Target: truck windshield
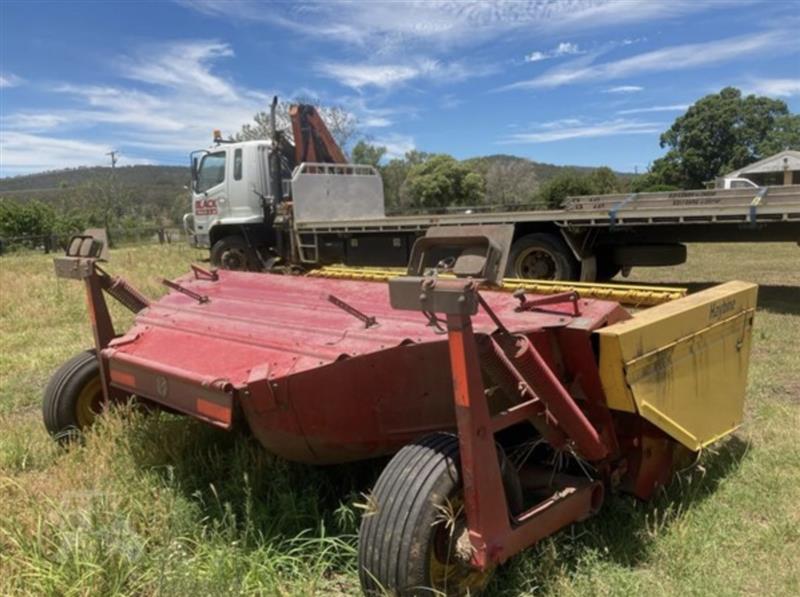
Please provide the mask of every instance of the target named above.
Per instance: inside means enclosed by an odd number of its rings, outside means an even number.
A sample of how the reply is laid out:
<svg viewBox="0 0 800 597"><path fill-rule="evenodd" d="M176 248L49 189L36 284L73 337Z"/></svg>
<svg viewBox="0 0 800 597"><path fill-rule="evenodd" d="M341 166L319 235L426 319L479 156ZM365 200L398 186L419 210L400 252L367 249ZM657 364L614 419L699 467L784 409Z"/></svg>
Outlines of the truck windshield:
<svg viewBox="0 0 800 597"><path fill-rule="evenodd" d="M223 182L225 177L225 152L209 153L204 156L200 164L197 177L197 192L204 192L213 187Z"/></svg>

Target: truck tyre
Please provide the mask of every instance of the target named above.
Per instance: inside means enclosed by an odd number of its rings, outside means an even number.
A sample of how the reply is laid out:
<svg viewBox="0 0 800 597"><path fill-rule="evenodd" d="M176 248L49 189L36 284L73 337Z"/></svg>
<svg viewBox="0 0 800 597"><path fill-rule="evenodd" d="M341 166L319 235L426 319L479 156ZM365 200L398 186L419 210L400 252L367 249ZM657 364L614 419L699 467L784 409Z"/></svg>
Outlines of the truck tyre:
<svg viewBox="0 0 800 597"><path fill-rule="evenodd" d="M398 597L441 595L474 595L486 586L493 570L479 571L468 564L471 552L464 513L458 438L453 434L436 433L404 447L391 460L380 476L368 501L359 534L359 572L362 589L367 596L394 595ZM510 511L517 514L522 508L522 494L516 469L501 453L501 469Z"/></svg>
<svg viewBox="0 0 800 597"><path fill-rule="evenodd" d="M611 280L621 272L622 268L610 261L598 261L596 280L599 282L607 282Z"/></svg>
<svg viewBox="0 0 800 597"><path fill-rule="evenodd" d="M256 271L259 269L258 264L258 257L254 249L248 245L244 239L240 236L234 235L230 235L219 240L212 246L210 256L211 261L214 266L223 269L235 271Z"/></svg>
<svg viewBox="0 0 800 597"><path fill-rule="evenodd" d="M611 250L601 250L596 255L596 280L599 282L607 282L613 278L621 272L622 267L615 262Z"/></svg>
<svg viewBox="0 0 800 597"><path fill-rule="evenodd" d="M507 266L507 276L515 278L550 280L577 280L579 276L579 264L564 241L556 235L548 233L533 233L519 238L513 243Z"/></svg>
<svg viewBox="0 0 800 597"><path fill-rule="evenodd" d="M61 442L67 442L78 437L81 431L91 426L102 407L103 396L99 365L95 350L91 349L80 353L63 364L52 376L45 390L43 398L43 418L46 429L54 438Z"/></svg>
<svg viewBox="0 0 800 597"><path fill-rule="evenodd" d="M687 247L682 244L654 244L652 245L632 245L615 247L613 251L613 261L624 266L634 266L647 267L679 265L686 262L687 256Z"/></svg>

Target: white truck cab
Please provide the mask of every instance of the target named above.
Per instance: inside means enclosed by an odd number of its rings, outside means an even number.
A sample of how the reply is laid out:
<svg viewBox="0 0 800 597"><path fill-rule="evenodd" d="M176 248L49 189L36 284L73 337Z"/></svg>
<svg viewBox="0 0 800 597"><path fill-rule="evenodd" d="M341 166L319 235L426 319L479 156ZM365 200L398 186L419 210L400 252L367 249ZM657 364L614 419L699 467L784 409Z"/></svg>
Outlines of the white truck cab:
<svg viewBox="0 0 800 597"><path fill-rule="evenodd" d="M238 143L220 144L192 154L193 165L192 196L192 243L199 247L211 248L211 230L220 225L236 226L263 223L263 199L270 195L268 169L269 141L247 141Z"/></svg>
<svg viewBox="0 0 800 597"><path fill-rule="evenodd" d="M752 188L759 189L760 187L752 181L746 178L723 178L723 189L733 189Z"/></svg>
<svg viewBox="0 0 800 597"><path fill-rule="evenodd" d="M304 262L318 261L318 248L305 245L300 238L294 238L293 222L334 222L338 220L385 218L383 186L379 173L372 166L335 163L302 163L291 169L288 160L270 160L272 144L269 140L239 142L219 142L210 148L192 153L192 213L184 216L184 225L193 245L211 249L211 262L227 269L262 269L272 257L287 256L281 246L286 245ZM275 193L272 187L278 180L271 172L271 164L280 163L281 193Z"/></svg>

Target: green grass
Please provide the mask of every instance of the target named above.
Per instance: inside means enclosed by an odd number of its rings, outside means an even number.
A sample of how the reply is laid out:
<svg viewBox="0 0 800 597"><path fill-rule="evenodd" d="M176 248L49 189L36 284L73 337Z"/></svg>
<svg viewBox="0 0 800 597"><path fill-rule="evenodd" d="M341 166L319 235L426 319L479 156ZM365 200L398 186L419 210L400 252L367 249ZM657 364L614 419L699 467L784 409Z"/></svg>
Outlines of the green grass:
<svg viewBox="0 0 800 597"><path fill-rule="evenodd" d="M96 595L101 594L183 594L350 595L358 592L355 552L359 494L367 489L379 470L373 465L316 468L286 463L267 454L253 441L168 415L143 416L133 410L111 413L88 437L85 445L63 452L45 434L39 413L41 392L51 372L70 356L92 344L80 283L55 279L49 257L34 254L0 258L0 594ZM688 285L693 289L735 278L761 283L745 424L735 436L703 455L700 465L680 475L653 503L644 504L622 495L611 499L601 515L540 543L502 568L489 589L495 595L677 595L800 594L800 348L800 247L788 244L691 246L689 263L681 267L635 270L631 281ZM181 246L149 246L116 250L108 269L124 275L151 297L164 292L155 277L177 275L202 254ZM114 309L122 328L130 322L128 313Z"/></svg>

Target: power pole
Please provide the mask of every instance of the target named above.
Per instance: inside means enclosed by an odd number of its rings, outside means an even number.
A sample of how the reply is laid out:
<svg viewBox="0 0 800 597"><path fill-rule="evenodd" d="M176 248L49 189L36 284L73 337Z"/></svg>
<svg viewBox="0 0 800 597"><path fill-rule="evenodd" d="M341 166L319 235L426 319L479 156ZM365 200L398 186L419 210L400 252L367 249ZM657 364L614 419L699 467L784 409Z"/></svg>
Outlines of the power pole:
<svg viewBox="0 0 800 597"><path fill-rule="evenodd" d="M111 173L108 186L104 193L104 227L106 231L107 241L110 249L112 245L112 241L110 229L110 212L114 203L114 196L116 192L116 188L115 167L118 160L119 151L115 150L112 150L105 155L110 155L112 172Z"/></svg>

